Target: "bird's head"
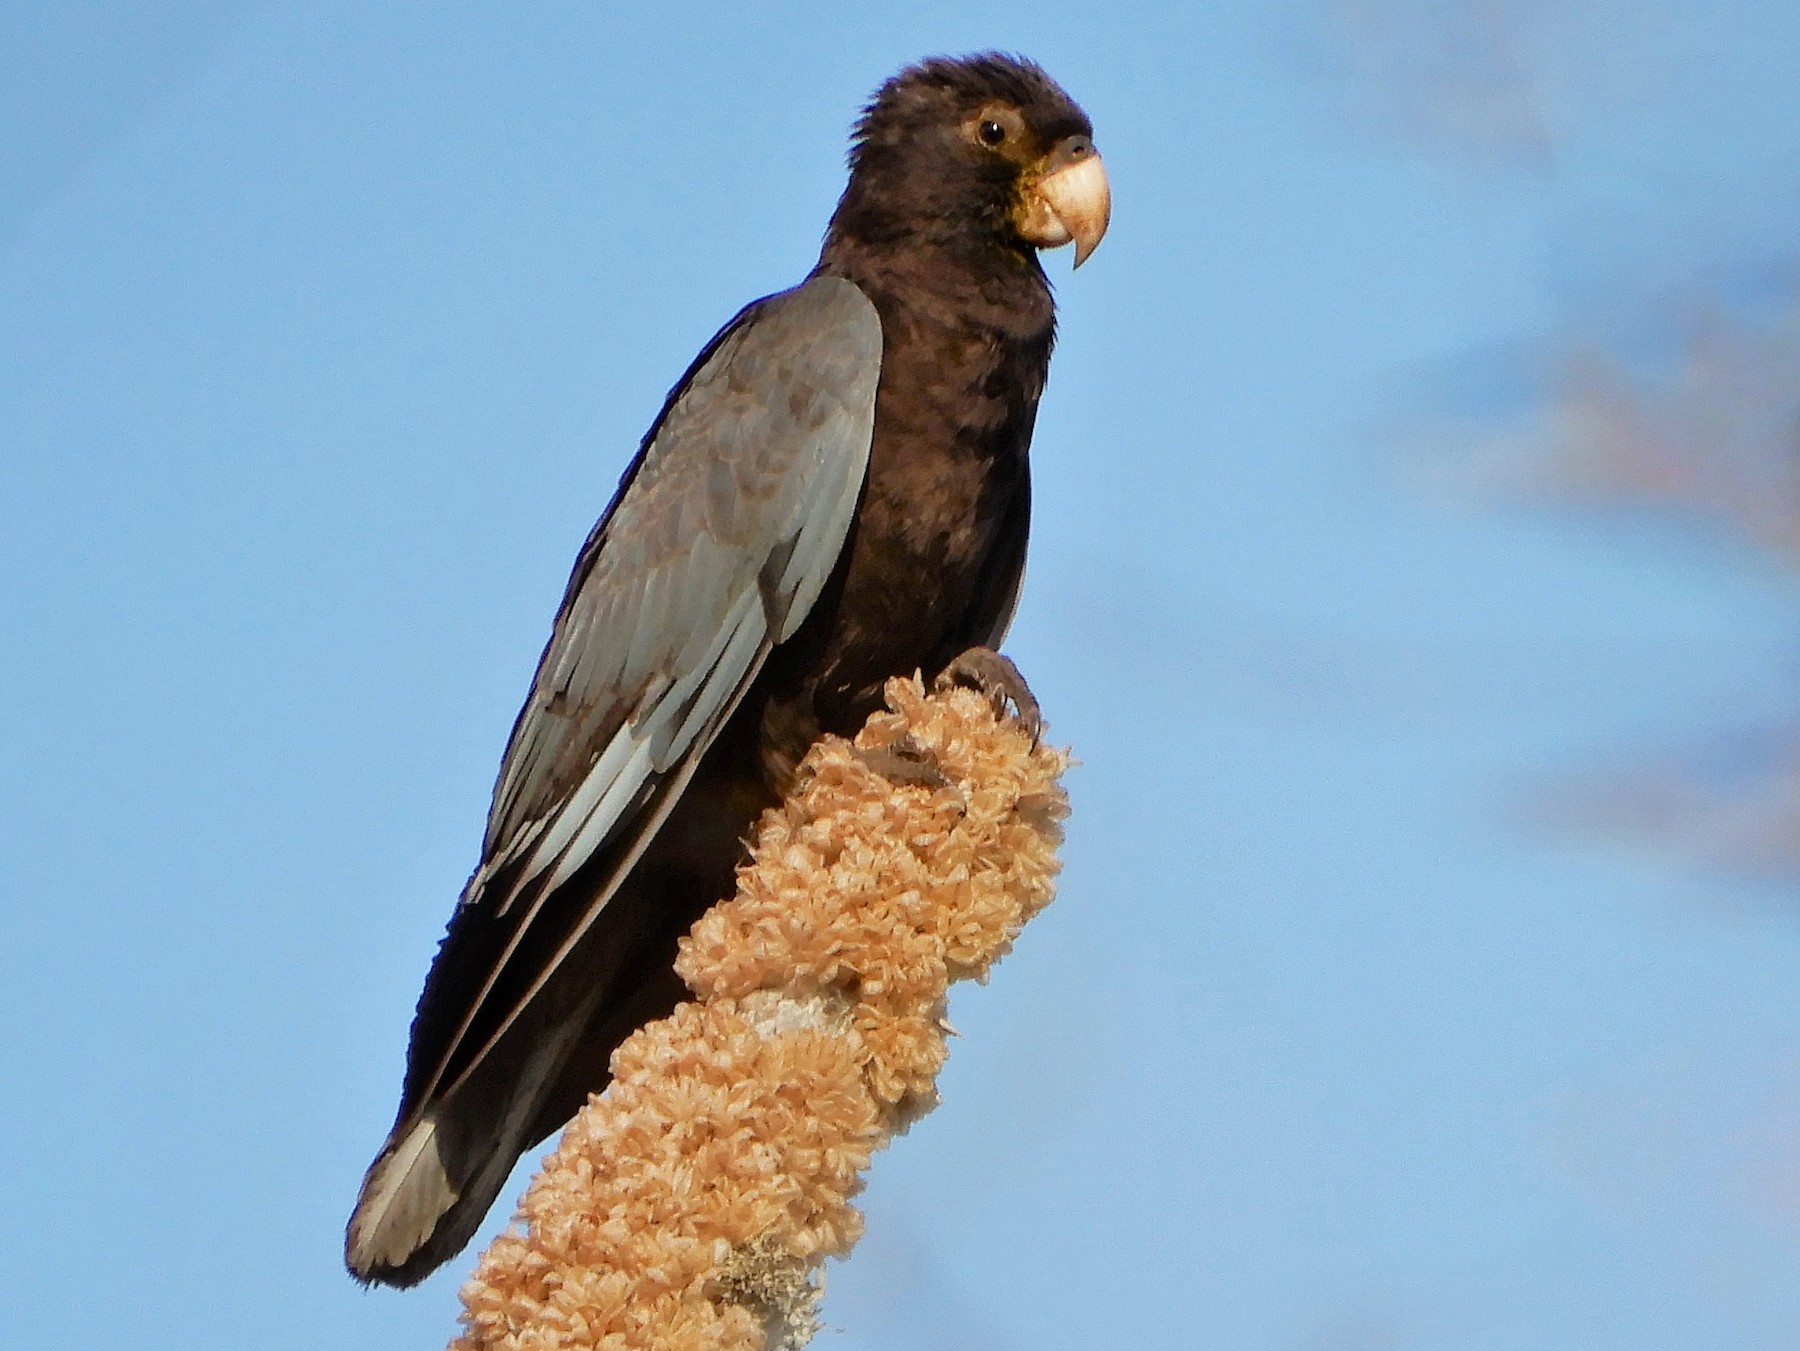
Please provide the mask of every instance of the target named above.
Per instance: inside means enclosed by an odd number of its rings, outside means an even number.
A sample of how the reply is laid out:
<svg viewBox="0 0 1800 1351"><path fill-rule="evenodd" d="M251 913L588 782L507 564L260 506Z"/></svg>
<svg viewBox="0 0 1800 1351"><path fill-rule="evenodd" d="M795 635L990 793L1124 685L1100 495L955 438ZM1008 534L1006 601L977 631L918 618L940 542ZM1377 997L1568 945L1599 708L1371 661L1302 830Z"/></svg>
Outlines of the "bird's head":
<svg viewBox="0 0 1800 1351"><path fill-rule="evenodd" d="M857 125L850 155L850 180L832 224L832 234L870 244L939 240L999 246L1024 253L1074 242L1076 267L1087 259L1106 231L1110 212L1109 184L1085 113L1041 68L1018 57L992 53L963 58L932 58L902 71L879 88Z"/></svg>

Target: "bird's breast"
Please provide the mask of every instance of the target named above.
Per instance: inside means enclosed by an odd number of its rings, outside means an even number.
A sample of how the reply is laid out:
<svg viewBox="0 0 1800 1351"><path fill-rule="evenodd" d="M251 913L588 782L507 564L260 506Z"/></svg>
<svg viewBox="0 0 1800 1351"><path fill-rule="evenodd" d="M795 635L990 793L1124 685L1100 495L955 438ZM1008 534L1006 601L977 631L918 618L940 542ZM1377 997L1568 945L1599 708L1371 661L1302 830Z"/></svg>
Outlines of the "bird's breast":
<svg viewBox="0 0 1800 1351"><path fill-rule="evenodd" d="M986 326L937 323L884 309L884 350L867 482L839 567L807 622L775 658L764 721L764 758L776 768L795 762L822 730L851 734L878 705L885 680L921 670L929 678L967 647L990 642L995 614L1004 612L1023 568L1029 495L1028 446L1049 355L1049 334L1027 341Z"/></svg>

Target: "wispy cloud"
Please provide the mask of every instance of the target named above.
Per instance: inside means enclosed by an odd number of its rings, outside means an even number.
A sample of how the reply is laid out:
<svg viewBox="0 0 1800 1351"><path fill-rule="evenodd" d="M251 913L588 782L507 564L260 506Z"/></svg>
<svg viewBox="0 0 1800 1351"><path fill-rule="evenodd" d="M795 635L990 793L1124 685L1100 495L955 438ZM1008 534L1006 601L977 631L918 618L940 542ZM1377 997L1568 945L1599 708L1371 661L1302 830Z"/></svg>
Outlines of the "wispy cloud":
<svg viewBox="0 0 1800 1351"><path fill-rule="evenodd" d="M1519 361L1525 397L1509 417L1483 413L1432 421L1418 437L1431 447L1428 467L1463 490L1487 496L1612 511L1633 510L1704 523L1785 565L1800 565L1800 285L1791 281L1753 306L1734 303L1719 285L1686 286L1678 298L1636 307L1630 322L1575 322ZM1608 769L1565 775L1538 790L1530 814L1565 830L1647 842L1716 871L1787 879L1800 878L1800 721L1756 720L1747 712L1744 722L1694 744L1651 750Z"/></svg>
<svg viewBox="0 0 1800 1351"><path fill-rule="evenodd" d="M1700 295L1688 303L1678 321L1682 335L1675 361L1660 368L1637 362L1596 342L1563 339L1553 354L1545 403L1547 442L1540 450L1548 488L1577 499L1642 503L1692 512L1743 531L1758 543L1787 556L1800 556L1800 292L1796 292L1773 319L1753 320L1732 313L1716 296Z"/></svg>

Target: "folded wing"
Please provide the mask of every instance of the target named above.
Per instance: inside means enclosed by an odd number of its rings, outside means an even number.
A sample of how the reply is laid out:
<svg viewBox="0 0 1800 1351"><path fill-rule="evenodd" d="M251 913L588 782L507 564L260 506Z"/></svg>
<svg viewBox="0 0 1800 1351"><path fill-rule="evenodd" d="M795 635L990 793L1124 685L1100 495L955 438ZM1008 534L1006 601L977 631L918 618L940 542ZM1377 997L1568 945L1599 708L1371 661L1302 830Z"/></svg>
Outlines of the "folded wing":
<svg viewBox="0 0 1800 1351"><path fill-rule="evenodd" d="M772 649L802 623L836 564L856 509L866 471L881 353L880 323L869 300L849 281L819 277L748 307L715 338L671 394L611 505L582 551L504 758L488 820L481 864L469 882L419 1005L399 1121L365 1181L348 1236L348 1263L364 1279L392 1279L435 1234L451 1206L486 1208L524 1140L555 1055L530 1055L498 1094L491 1057L512 1033L599 915L679 797L701 754L731 713ZM492 1136L492 1161L447 1160L438 1120L472 1078L482 1078L483 1125L457 1124L458 1156L471 1156L467 1140Z"/></svg>

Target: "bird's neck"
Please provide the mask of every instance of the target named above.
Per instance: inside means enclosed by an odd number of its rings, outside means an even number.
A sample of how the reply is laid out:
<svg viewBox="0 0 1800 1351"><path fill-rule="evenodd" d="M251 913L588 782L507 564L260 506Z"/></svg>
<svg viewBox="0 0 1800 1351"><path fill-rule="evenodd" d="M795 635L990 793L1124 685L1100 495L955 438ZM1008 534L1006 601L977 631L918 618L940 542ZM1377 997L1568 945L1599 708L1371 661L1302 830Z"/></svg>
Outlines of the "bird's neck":
<svg viewBox="0 0 1800 1351"><path fill-rule="evenodd" d="M882 315L885 335L891 343L898 328L951 329L966 333L985 331L1004 341L1047 344L1053 340L1054 306L1051 288L1034 250L1011 248L995 240L990 232L921 229L877 237L841 230L835 219L814 274L836 276L857 283Z"/></svg>

